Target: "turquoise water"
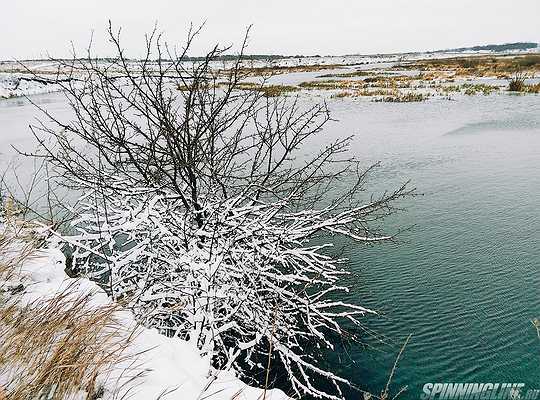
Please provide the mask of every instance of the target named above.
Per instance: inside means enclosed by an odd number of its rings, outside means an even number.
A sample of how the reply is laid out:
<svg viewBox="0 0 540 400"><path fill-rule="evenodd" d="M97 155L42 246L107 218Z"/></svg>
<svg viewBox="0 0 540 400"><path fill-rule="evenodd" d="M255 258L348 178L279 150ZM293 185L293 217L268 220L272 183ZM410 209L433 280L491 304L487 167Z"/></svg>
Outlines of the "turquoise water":
<svg viewBox="0 0 540 400"><path fill-rule="evenodd" d="M398 226L415 226L401 235L399 244L345 248L353 274L348 280L353 289L349 299L378 310L381 316L367 318L365 328L375 333L364 338L368 348L353 347L329 356L330 363L362 388L377 394L384 387L398 351L408 335L412 336L399 364L392 384L393 394L407 384L408 390L399 398L418 399L425 382L524 382L530 387L540 387L540 341L530 320L540 315L540 96L512 96L506 95L485 97L466 97L457 101L435 101L418 104L331 103L338 121L331 129L336 134L345 126L357 133L352 149L361 160L383 162L383 167L372 178L374 188L389 187L408 179L424 195L406 202L407 212L391 218L385 225L391 230ZM356 394L350 394L349 398L361 398Z"/></svg>
<svg viewBox="0 0 540 400"><path fill-rule="evenodd" d="M384 164L370 179L372 191L390 188L408 179L424 195L406 201L407 212L393 217L385 223L388 230L414 225L412 229L402 234L399 243L369 247L347 246L344 250L353 273L347 280L352 289L348 299L380 311L380 316L365 318L365 347L353 346L325 355L332 367L361 387L377 394L384 386L398 351L408 334L412 336L400 362L391 387L394 393L403 385L409 388L400 398L417 399L425 382L523 382L532 387L540 387L540 342L530 320L540 315L540 96L513 96L505 95L464 97L456 101L433 100L423 103L393 104L333 99L329 104L337 121L328 126L323 137L356 134L351 151L367 165L380 160ZM25 100L12 100L0 103L0 150L3 154L0 164L4 165L11 156L10 143L26 149L31 143L27 127L37 112ZM62 117L68 114L62 95L46 95L36 98ZM358 392L350 392L347 398L360 399Z"/></svg>

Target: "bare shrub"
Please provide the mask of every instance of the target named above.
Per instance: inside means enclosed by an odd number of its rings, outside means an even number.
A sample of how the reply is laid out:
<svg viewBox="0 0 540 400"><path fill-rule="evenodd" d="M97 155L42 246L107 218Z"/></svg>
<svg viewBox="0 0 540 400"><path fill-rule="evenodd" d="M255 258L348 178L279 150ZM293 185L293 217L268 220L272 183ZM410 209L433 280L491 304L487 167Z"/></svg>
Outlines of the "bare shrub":
<svg viewBox="0 0 540 400"><path fill-rule="evenodd" d="M97 60L92 54L68 62L57 59L64 77L60 82L75 114L73 121L61 121L43 109L48 119L33 130L43 149L37 156L45 157L63 183L82 194L75 227L78 234L64 239L74 247L74 262L81 271L105 283L114 299L126 299L144 325L158 328L162 333L192 341L220 368L256 366L259 358L267 356L270 343L275 365L284 370L295 393L337 399L346 380L318 366L317 353L320 347L332 349L335 336L355 338L354 329L364 314L373 312L361 306L340 301L339 295L348 291L342 280L345 261L331 253L332 237L341 237L349 243L375 243L395 238L376 229L379 221L397 210L395 201L413 193L405 185L376 197L365 195L366 170L347 152L351 137L328 140L318 148L315 144L330 115L325 104L305 104L297 97L266 96L264 90L245 90L242 58L246 41L235 59L223 70L217 60L229 49L216 47L201 61L192 62L185 57L198 31L191 31L184 46L178 53L162 42L156 31L147 37L145 58L137 62L125 57L118 34L109 29L111 41L116 47L116 56L105 63ZM334 386L334 391L322 389L324 380ZM350 333L342 327L349 323Z"/></svg>
<svg viewBox="0 0 540 400"><path fill-rule="evenodd" d="M527 77L524 73L520 72L516 72L511 79L508 86L508 90L514 92L521 92L525 91L526 87L525 81Z"/></svg>

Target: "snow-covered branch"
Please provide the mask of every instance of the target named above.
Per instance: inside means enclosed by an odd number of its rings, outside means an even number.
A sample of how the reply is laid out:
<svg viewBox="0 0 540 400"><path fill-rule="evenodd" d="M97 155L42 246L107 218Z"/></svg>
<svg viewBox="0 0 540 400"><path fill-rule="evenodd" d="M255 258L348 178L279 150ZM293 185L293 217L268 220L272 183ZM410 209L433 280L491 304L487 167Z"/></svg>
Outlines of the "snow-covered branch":
<svg viewBox="0 0 540 400"><path fill-rule="evenodd" d="M164 53L159 35L149 35L145 60L135 63L124 58L118 35L111 30L111 40L117 47L117 56L105 70L94 63L91 53L86 60L73 58L80 78L76 85L68 81L59 82L70 100L75 116L72 121L60 121L44 109L49 121L33 128L42 148L41 155L53 165L60 181L82 193L73 235L66 240L74 247L74 266L108 287L113 298L127 302L144 325L158 328L163 334L191 341L220 368L254 366L272 349L271 359L288 373L290 385L296 393L338 400L345 380L321 368L310 348L332 348L334 336L346 336L345 325L359 325L361 317L372 310L337 300L347 289L340 281L346 273L346 261L331 253L332 237L340 236L354 244L390 240L394 237L374 230L373 223L395 211L395 201L412 193L406 186L366 201L364 197L366 172L348 152L350 137L328 141L317 152L312 142L331 118L325 104L308 105L300 98L268 98L261 91L241 89L243 72L242 53L227 71L213 69L210 63L226 50L214 48L202 62L185 62L186 47L181 54ZM321 379L334 385L335 391L324 389Z"/></svg>

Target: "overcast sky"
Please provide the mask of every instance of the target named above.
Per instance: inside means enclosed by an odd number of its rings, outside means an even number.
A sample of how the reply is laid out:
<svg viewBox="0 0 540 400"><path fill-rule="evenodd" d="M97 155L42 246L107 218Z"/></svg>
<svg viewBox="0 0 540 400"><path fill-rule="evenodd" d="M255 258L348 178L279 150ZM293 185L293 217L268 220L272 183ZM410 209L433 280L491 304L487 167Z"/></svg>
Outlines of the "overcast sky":
<svg viewBox="0 0 540 400"><path fill-rule="evenodd" d="M85 49L93 29L95 48L100 55L107 56L108 49L104 34L109 19L117 26L123 26L123 45L133 57L139 54L143 34L157 22L169 42L181 43L190 22L199 23L206 21L204 33L194 47L191 55L200 55L214 42L223 44L238 43L247 25L254 24L248 53L279 54L332 54L373 53L437 49L482 44L521 41L540 41L540 0L327 0L233 0L221 1L199 0L188 1L182 0L1 0L0 47L0 59L43 57L48 53L60 57L68 55L72 40L77 48Z"/></svg>

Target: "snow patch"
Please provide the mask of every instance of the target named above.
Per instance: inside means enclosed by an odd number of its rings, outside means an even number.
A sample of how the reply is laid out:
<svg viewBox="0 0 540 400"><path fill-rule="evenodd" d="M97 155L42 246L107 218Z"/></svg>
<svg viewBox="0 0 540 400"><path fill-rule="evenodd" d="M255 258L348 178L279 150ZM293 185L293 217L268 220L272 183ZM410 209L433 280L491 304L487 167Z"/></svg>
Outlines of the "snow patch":
<svg viewBox="0 0 540 400"><path fill-rule="evenodd" d="M60 86L56 84L46 84L34 81L21 79L21 74L16 74L9 73L5 74L0 74L0 99L26 96L42 94L56 92L61 90Z"/></svg>
<svg viewBox="0 0 540 400"><path fill-rule="evenodd" d="M117 311L115 316L126 329L126 335L136 329L137 333L125 353L126 357L105 374L99 377L96 382L104 388L103 400L111 400L120 398L128 392L130 400L175 399L198 400L202 399L217 400L259 400L264 398L264 390L247 386L237 378L234 371L216 371L211 367L209 359L201 357L197 348L191 343L175 338L170 338L159 334L157 330L138 327L131 312L127 310ZM30 258L22 265L20 278L26 288L21 297L21 304L27 304L37 300L50 298L67 290L75 296L87 294L91 296L91 305L97 307L110 304L110 299L98 285L86 279L74 279L67 277L64 271L65 259L60 250L53 248L41 250L36 256ZM270 400L284 400L289 399L280 389L268 390L265 399ZM86 397L81 393L81 399Z"/></svg>

